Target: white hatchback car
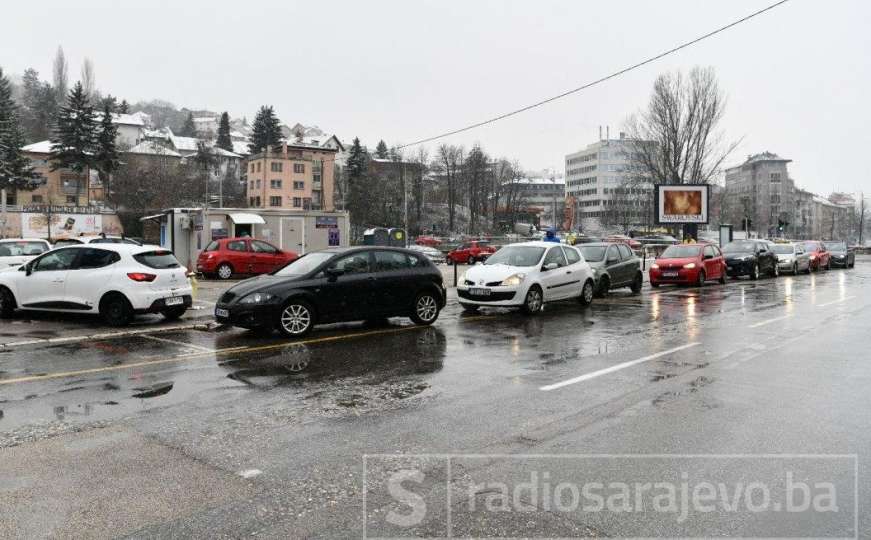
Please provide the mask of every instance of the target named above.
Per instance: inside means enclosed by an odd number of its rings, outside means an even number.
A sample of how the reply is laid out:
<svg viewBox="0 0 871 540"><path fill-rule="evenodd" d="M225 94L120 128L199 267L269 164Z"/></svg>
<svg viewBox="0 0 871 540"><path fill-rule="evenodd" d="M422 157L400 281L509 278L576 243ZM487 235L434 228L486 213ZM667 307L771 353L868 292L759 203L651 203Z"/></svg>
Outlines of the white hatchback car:
<svg viewBox="0 0 871 540"><path fill-rule="evenodd" d="M17 267L33 259L37 256L53 248L46 240L38 239L4 239L0 241L0 269L11 267Z"/></svg>
<svg viewBox="0 0 871 540"><path fill-rule="evenodd" d="M15 270L9 269L0 273L0 317L11 317L16 309L77 313L93 313L101 315L107 324L118 327L127 324L136 313L160 313L168 319L177 319L192 305L192 288L185 268L181 266L172 253L164 249L126 244L93 244L58 248L47 252Z"/></svg>
<svg viewBox="0 0 871 540"><path fill-rule="evenodd" d="M460 303L466 311L473 311L482 306L501 307L518 307L528 314L534 314L540 311L545 303L574 298L586 306L594 300L594 280L591 268L577 248L551 242L535 241L507 245L501 248L484 262L469 269L458 282L457 291Z"/></svg>

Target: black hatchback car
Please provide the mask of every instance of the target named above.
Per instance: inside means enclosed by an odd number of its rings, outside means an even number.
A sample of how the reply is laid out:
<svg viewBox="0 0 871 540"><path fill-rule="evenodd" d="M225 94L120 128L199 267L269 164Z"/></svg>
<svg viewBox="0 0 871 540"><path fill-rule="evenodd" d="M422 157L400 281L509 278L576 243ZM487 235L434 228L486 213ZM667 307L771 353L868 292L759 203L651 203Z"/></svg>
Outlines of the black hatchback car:
<svg viewBox="0 0 871 540"><path fill-rule="evenodd" d="M853 268L855 264L855 251L848 248L846 242L830 241L824 241L823 243L825 247L831 254L830 261L830 265L834 267Z"/></svg>
<svg viewBox="0 0 871 540"><path fill-rule="evenodd" d="M441 272L422 254L399 248L366 246L349 248L335 248L306 254L273 273L242 281L225 292L216 304L215 317L219 323L251 329L278 330L287 336L298 337L305 335L317 324L376 319L393 316L408 316L418 325L433 324L447 300Z"/></svg>
<svg viewBox="0 0 871 540"><path fill-rule="evenodd" d="M778 257L770 247L768 242L760 240L736 240L728 244L722 249L727 267L727 274L733 278L737 278L743 275L747 275L752 279L758 279L763 273L776 278L779 274Z"/></svg>

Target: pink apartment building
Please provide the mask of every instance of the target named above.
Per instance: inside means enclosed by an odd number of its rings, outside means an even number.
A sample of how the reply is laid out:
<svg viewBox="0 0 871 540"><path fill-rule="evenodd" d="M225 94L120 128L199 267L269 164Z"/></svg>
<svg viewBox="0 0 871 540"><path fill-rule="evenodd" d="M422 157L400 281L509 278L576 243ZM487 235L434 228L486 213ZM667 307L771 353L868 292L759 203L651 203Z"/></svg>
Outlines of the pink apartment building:
<svg viewBox="0 0 871 540"><path fill-rule="evenodd" d="M334 191L334 166L337 150L326 147L319 147L303 144L284 143L279 151L268 151L248 156L246 161L248 205L252 208L282 208L286 209L334 211L333 197Z"/></svg>

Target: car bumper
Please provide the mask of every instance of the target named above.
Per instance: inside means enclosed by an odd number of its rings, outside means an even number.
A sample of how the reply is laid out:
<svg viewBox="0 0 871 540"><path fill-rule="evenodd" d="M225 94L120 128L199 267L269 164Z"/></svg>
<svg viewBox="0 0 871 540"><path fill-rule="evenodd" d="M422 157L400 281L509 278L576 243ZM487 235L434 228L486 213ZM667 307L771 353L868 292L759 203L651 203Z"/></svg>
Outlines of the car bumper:
<svg viewBox="0 0 871 540"><path fill-rule="evenodd" d="M680 269L678 270L651 270L649 276L650 281L655 283L678 284L690 284L698 282L698 269ZM669 273L677 272L677 276L671 275L663 275L668 272Z"/></svg>
<svg viewBox="0 0 871 540"><path fill-rule="evenodd" d="M520 289L511 287L472 287L461 285L457 287L457 294L459 299L462 303L481 306L497 306L508 307L520 305L517 298L523 298L518 294ZM476 289L478 288L490 291L489 295L475 295L471 294L470 289Z"/></svg>
<svg viewBox="0 0 871 540"><path fill-rule="evenodd" d="M752 259L747 261L726 261L727 269L727 274L731 276L735 276L748 275L752 274L755 263Z"/></svg>
<svg viewBox="0 0 871 540"><path fill-rule="evenodd" d="M831 257L830 262L831 266L842 267L846 267L848 263L848 259L846 257L842 258L836 257Z"/></svg>
<svg viewBox="0 0 871 540"><path fill-rule="evenodd" d="M269 304L261 305L255 305L227 304L217 303L215 309L214 315L216 321L220 324L250 329L267 327L274 324L276 317L278 306Z"/></svg>
<svg viewBox="0 0 871 540"><path fill-rule="evenodd" d="M794 267L799 266L795 260L778 260L778 266L780 271L785 271L789 272L793 271Z"/></svg>
<svg viewBox="0 0 871 540"><path fill-rule="evenodd" d="M181 306L191 307L192 303L193 291L191 286L168 289L145 289L141 291L124 291L135 312L142 313L158 312L164 309ZM169 306L166 305L166 299L173 297L183 297L183 303Z"/></svg>

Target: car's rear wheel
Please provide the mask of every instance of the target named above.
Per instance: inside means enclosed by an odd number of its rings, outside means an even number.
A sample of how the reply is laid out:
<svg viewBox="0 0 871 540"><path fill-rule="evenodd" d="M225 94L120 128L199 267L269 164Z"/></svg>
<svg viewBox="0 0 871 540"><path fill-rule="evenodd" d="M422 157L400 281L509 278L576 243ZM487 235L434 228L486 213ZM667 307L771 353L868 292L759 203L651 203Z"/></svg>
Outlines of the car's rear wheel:
<svg viewBox="0 0 871 540"><path fill-rule="evenodd" d="M539 313L543 306L543 294L541 288L534 284L528 291L522 308L524 313L528 315L533 315Z"/></svg>
<svg viewBox="0 0 871 540"><path fill-rule="evenodd" d="M276 326L282 334L291 337L301 337L309 333L313 327L315 322L315 318L313 309L307 302L300 300L292 300L284 306L279 314Z"/></svg>
<svg viewBox="0 0 871 540"><path fill-rule="evenodd" d="M411 314L411 318L414 323L420 325L429 325L435 322L438 317L440 310L438 300L434 294L430 292L422 292L417 295L415 299L413 309Z"/></svg>
<svg viewBox="0 0 871 540"><path fill-rule="evenodd" d="M595 295L594 292L594 285L592 280L588 280L584 283L579 300L582 305L587 306L591 304Z"/></svg>
<svg viewBox="0 0 871 540"><path fill-rule="evenodd" d="M705 270L700 270L698 274L697 281L697 286L702 287L704 287L706 282L706 275L704 271Z"/></svg>
<svg viewBox="0 0 871 540"><path fill-rule="evenodd" d="M641 292L643 285L643 276L639 271L635 277L630 287L632 293L637 294Z"/></svg>
<svg viewBox="0 0 871 540"><path fill-rule="evenodd" d="M114 294L110 294L103 298L99 307L99 312L104 321L110 326L117 327L126 326L131 320L133 315L131 307L128 300L119 292Z"/></svg>
<svg viewBox="0 0 871 540"><path fill-rule="evenodd" d="M161 312L161 314L165 319L170 320L176 320L183 316L187 309L185 306L180 306L166 309Z"/></svg>
<svg viewBox="0 0 871 540"><path fill-rule="evenodd" d="M217 276L219 279L226 280L231 278L233 274L233 270L232 266L227 263L223 263L217 267Z"/></svg>
<svg viewBox="0 0 871 540"><path fill-rule="evenodd" d="M16 303L14 297L9 289L0 286L0 318L11 318L13 315L16 307Z"/></svg>

